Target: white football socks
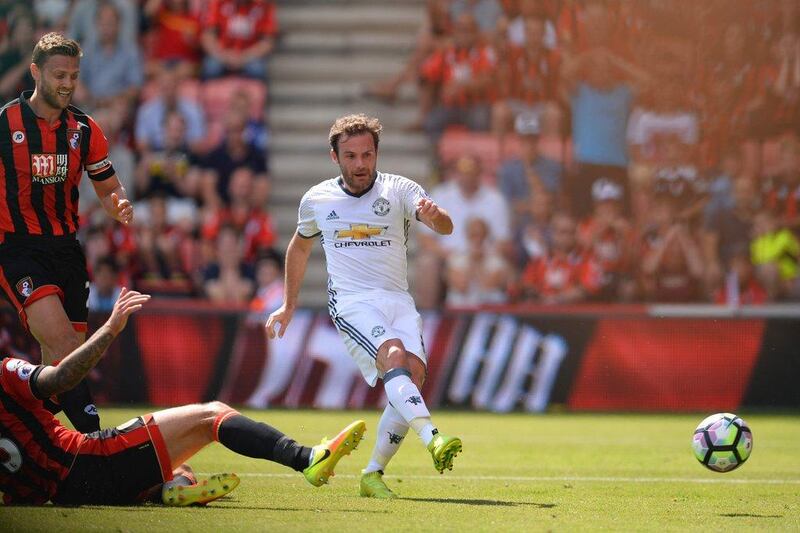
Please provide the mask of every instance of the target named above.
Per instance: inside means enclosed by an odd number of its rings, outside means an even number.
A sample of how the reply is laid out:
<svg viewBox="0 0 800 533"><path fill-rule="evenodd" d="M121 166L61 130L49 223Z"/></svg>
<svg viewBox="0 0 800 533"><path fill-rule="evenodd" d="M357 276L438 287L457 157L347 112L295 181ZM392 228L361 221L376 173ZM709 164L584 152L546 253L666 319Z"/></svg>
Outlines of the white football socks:
<svg viewBox="0 0 800 533"><path fill-rule="evenodd" d="M435 427L432 423L430 414L419 390L410 378L410 373L404 369L394 369L387 372L384 378L384 386L389 402L420 437L427 446L433 438Z"/></svg>
<svg viewBox="0 0 800 533"><path fill-rule="evenodd" d="M416 418L411 422L411 426L421 439L426 446L431 442L438 431L432 423L431 418Z"/></svg>
<svg viewBox="0 0 800 533"><path fill-rule="evenodd" d="M385 471L386 467L391 459L397 452L409 428L409 424L405 420L391 405L387 405L378 423L375 441L375 445L368 465L363 471L364 474L379 471Z"/></svg>

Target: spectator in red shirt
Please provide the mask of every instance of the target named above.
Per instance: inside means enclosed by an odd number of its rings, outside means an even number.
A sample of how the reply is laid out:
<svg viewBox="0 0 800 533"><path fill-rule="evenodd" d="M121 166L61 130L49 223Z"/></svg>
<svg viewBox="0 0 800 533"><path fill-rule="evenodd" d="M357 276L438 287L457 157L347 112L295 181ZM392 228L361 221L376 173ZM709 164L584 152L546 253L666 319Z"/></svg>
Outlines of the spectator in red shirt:
<svg viewBox="0 0 800 533"><path fill-rule="evenodd" d="M539 115L543 102L555 100L556 96L559 62L557 54L545 47L544 42L546 23L545 19L540 17L529 17L524 20L525 38L524 46L512 46L507 54L499 63L497 77L500 96L493 106L492 113L492 128L501 142L509 128L516 118L524 113Z"/></svg>
<svg viewBox="0 0 800 533"><path fill-rule="evenodd" d="M590 252L602 268L601 291L598 297L608 301L630 301L635 297L636 286L633 274L633 266L635 259L632 255L634 240L634 230L624 217L621 201L623 196L623 191L615 182L601 179L594 182L592 189L594 204L592 214L581 222L578 229L578 240L583 250Z"/></svg>
<svg viewBox="0 0 800 533"><path fill-rule="evenodd" d="M194 74L201 56L200 40L201 28L200 15L192 9L188 0L147 0L144 6L144 15L152 27L151 34L151 45L148 59L160 66L180 71L181 77Z"/></svg>
<svg viewBox="0 0 800 533"><path fill-rule="evenodd" d="M556 28L554 22L557 15L557 6L554 2L547 0L543 2L539 0L504 0L503 5L504 14L498 22L497 29L498 36L507 40L508 45L519 46L524 46L526 42L526 31L525 26L526 20L532 17L541 18L545 24L543 42L548 49L552 50L557 47L557 41Z"/></svg>
<svg viewBox="0 0 800 533"><path fill-rule="evenodd" d="M267 75L266 59L274 47L277 30L277 21L274 4L266 0L212 0L208 8L208 16L204 24L201 43L206 55L203 65L203 74L205 78L215 78L228 74L241 74L257 79L266 79Z"/></svg>
<svg viewBox="0 0 800 533"><path fill-rule="evenodd" d="M493 75L495 68L495 55L492 50L479 42L477 23L471 14L461 14L454 25L453 44L432 54L424 63L421 70L421 76L425 82L424 89L436 93L436 104L426 119L425 130L436 144L448 125L457 124L466 125L470 130L483 131L488 130L490 123L490 105L492 98Z"/></svg>
<svg viewBox="0 0 800 533"><path fill-rule="evenodd" d="M382 80L366 88L364 92L366 96L377 98L390 103L395 101L403 84L412 81L420 88L418 96L418 116L414 123L408 126L412 129L421 129L424 121L434 104L432 91L422 90L423 81L420 76L421 68L425 60L438 50L444 46L452 31L452 22L449 15L448 8L449 0L428 0L425 18L417 34L414 49L402 69L389 79Z"/></svg>
<svg viewBox="0 0 800 533"><path fill-rule="evenodd" d="M243 238L243 249L244 259L250 263L254 262L259 253L268 250L276 244L277 238L272 219L264 209L265 203L263 189L264 182L269 183L264 177L256 178L251 170L245 167L241 167L233 172L229 186L230 205L207 211L201 232L203 237L206 241L214 241L217 237L221 228L227 226L233 227Z"/></svg>
<svg viewBox="0 0 800 533"><path fill-rule="evenodd" d="M563 213L556 213L552 219L552 245L548 254L533 260L527 265L522 278L523 291L528 297L545 304L562 304L575 303L587 300L590 296L597 293L601 286L601 272L599 267L590 255L579 252L576 236L576 223L570 215Z"/></svg>

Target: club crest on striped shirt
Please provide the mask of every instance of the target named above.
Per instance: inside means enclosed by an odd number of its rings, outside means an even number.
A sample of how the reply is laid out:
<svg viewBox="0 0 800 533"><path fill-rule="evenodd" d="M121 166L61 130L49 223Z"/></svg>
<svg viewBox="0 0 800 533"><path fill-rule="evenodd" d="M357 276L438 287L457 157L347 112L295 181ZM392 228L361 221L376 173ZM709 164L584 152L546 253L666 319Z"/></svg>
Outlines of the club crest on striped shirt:
<svg viewBox="0 0 800 533"><path fill-rule="evenodd" d="M81 131L78 129L68 129L67 134L70 146L73 150L77 150L80 146L81 142Z"/></svg>

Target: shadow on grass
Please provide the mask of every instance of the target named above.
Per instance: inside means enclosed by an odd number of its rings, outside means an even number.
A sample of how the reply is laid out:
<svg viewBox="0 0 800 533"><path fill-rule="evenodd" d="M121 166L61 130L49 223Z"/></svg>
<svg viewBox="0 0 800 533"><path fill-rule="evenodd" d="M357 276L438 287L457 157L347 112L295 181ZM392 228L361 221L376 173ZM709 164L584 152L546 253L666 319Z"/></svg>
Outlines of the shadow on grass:
<svg viewBox="0 0 800 533"><path fill-rule="evenodd" d="M783 515L766 515L746 513L722 513L718 516L726 517L739 518L783 518Z"/></svg>
<svg viewBox="0 0 800 533"><path fill-rule="evenodd" d="M524 506L530 506L548 509L556 507L556 504L550 503L522 502L482 499L433 498L402 498L401 496L400 500L434 503L443 503L467 505L482 506L503 506L507 507Z"/></svg>

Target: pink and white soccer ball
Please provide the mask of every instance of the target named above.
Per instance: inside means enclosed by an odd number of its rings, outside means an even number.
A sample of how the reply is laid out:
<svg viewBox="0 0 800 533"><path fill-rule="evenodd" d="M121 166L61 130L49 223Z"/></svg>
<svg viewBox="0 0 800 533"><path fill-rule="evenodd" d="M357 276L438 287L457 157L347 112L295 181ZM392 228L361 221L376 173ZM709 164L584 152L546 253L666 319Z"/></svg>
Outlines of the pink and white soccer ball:
<svg viewBox="0 0 800 533"><path fill-rule="evenodd" d="M727 413L718 413L705 418L697 427L693 435L692 446L694 454L698 461L711 470L718 472L729 472L739 467L749 458L753 447L753 435L747 423L735 414Z"/></svg>

